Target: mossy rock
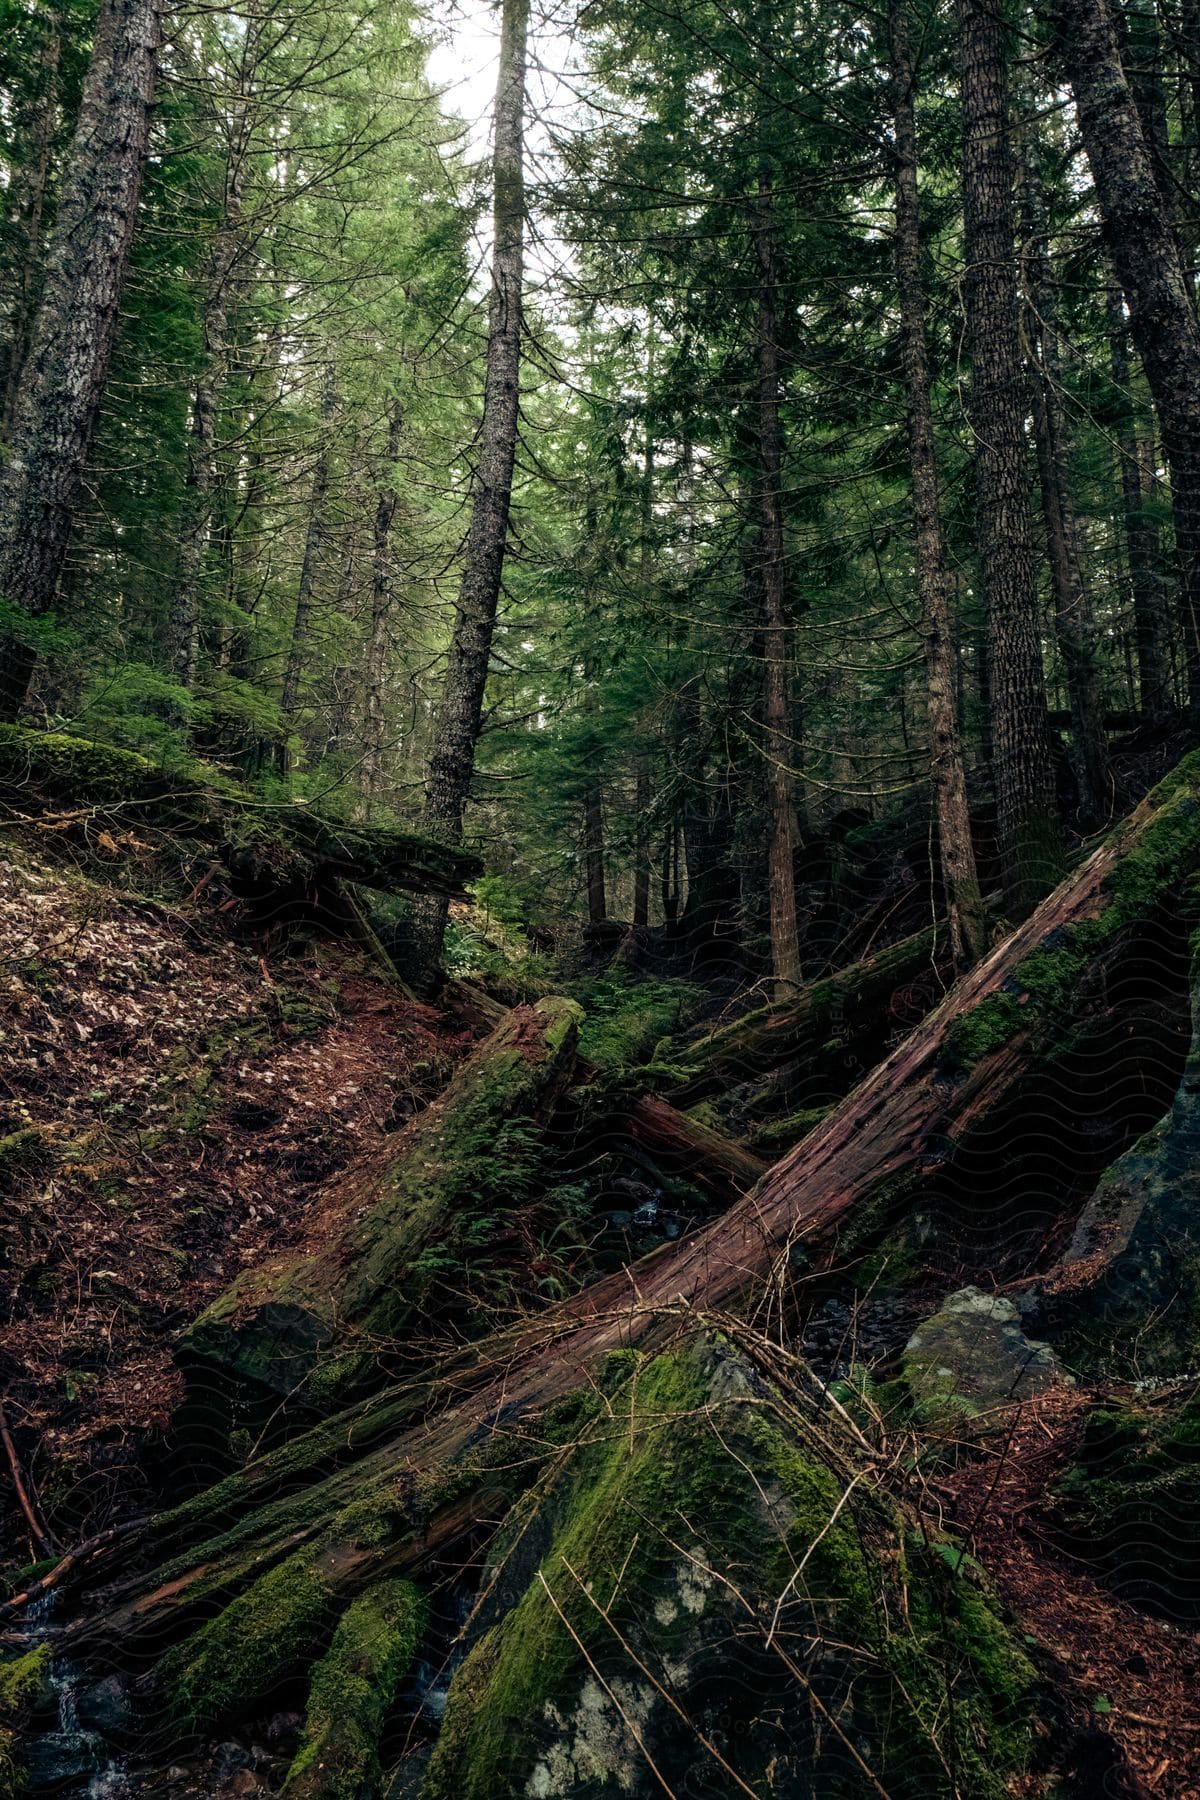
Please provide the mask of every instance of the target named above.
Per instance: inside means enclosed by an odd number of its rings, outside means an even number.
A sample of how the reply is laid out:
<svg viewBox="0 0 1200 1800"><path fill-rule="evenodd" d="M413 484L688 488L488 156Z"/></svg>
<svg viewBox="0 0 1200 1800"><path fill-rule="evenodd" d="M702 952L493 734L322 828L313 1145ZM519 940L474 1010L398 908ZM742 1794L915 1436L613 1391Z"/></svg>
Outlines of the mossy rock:
<svg viewBox="0 0 1200 1800"><path fill-rule="evenodd" d="M926 1427L951 1429L966 1420L995 1423L1006 1408L1070 1380L1050 1345L1026 1337L1017 1306L1008 1298L968 1286L948 1296L936 1313L922 1323L909 1340L903 1356L903 1374L914 1400L915 1417Z"/></svg>
<svg viewBox="0 0 1200 1800"><path fill-rule="evenodd" d="M905 1512L835 1446L836 1424L810 1437L781 1397L723 1342L707 1339L642 1362L613 1399L608 1429L594 1429L554 1488L528 1496L497 1544L497 1575L512 1591L455 1676L440 1737L421 1791L424 1800L490 1800L499 1795L558 1797L659 1796L663 1770L674 1792L733 1793L730 1768L755 1792L851 1798L885 1789L896 1800L928 1800L957 1793L999 1800L1038 1760L1039 1679L959 1552L948 1558L917 1537Z"/></svg>
<svg viewBox="0 0 1200 1800"><path fill-rule="evenodd" d="M1192 1004L1193 1034L1187 1060L1170 1112L1106 1171L1077 1223L1072 1240L1049 1285L1059 1324L1073 1360L1102 1374L1126 1378L1169 1377L1200 1365L1200 959L1194 959Z"/></svg>
<svg viewBox="0 0 1200 1800"><path fill-rule="evenodd" d="M1193 1631L1200 1622L1200 1401L1193 1396L1166 1405L1139 1398L1105 1403L1089 1413L1072 1466L1057 1484L1050 1515L1057 1532L1123 1598Z"/></svg>

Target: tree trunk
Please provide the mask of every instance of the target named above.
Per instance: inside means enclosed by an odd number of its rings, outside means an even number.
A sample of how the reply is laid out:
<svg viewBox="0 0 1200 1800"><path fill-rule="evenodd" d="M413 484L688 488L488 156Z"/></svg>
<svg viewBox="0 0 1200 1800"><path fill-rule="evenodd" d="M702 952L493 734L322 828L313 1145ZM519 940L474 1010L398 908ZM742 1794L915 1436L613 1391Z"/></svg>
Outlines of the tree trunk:
<svg viewBox="0 0 1200 1800"><path fill-rule="evenodd" d="M1114 433L1119 461L1128 574L1138 672L1138 698L1141 717L1150 726L1162 726L1175 711L1171 680L1169 620L1158 533L1149 511L1152 453L1139 439L1128 351L1128 329L1120 289L1110 283L1107 301L1111 364L1118 414Z"/></svg>
<svg viewBox="0 0 1200 1800"><path fill-rule="evenodd" d="M1172 161L1166 92L1163 69L1163 49L1155 0L1127 0L1123 6L1118 2L1112 16L1121 60L1126 73L1163 206L1174 227L1179 193Z"/></svg>
<svg viewBox="0 0 1200 1800"><path fill-rule="evenodd" d="M313 597L326 534L326 507L330 483L332 451L331 430L337 399L335 376L331 364L325 377L319 414L319 442L308 504L307 527L297 590L297 597L282 686L280 706L280 738L277 750L277 763L281 775L286 775L290 761L290 735L296 716L310 633Z"/></svg>
<svg viewBox="0 0 1200 1800"><path fill-rule="evenodd" d="M1002 880L1009 907L1022 914L1051 886L1061 867L1042 658L1037 588L1031 538L1024 420L1026 399L1020 353L1018 298L1013 226L1006 29L1002 15L986 0L960 0L960 21L967 330L971 357L970 420L974 442L978 559L986 606L990 669L992 759Z"/></svg>
<svg viewBox="0 0 1200 1800"><path fill-rule="evenodd" d="M635 822L634 827L634 857L632 915L632 925L635 930L647 928L649 920L650 878L651 874L649 834L646 817L650 803L650 778L647 758L643 755L637 758L635 766L634 795Z"/></svg>
<svg viewBox="0 0 1200 1800"><path fill-rule="evenodd" d="M494 118L493 181L493 255L484 404L465 563L440 710L427 774L425 820L432 833L454 843L461 841L464 812L469 798L506 551L519 420L525 206L523 152L529 0L504 0L500 56ZM425 977L437 966L446 922L446 910L435 903L421 907L415 922L420 972Z"/></svg>
<svg viewBox="0 0 1200 1800"><path fill-rule="evenodd" d="M157 78L161 31L160 0L106 0L100 15L48 255L46 273L19 386L6 460L0 473L0 595L35 622L51 611L72 527L83 474L107 382L137 211ZM0 719L14 719L25 698L37 655L24 627L9 638L0 667Z"/></svg>
<svg viewBox="0 0 1200 1800"><path fill-rule="evenodd" d="M791 644L786 602L777 295L770 173L760 171L754 237L758 271L758 436L761 569L764 616L764 747L768 801L768 904L773 973L778 997L785 997L800 985L802 974L795 890L796 821L790 695Z"/></svg>
<svg viewBox="0 0 1200 1800"><path fill-rule="evenodd" d="M1027 131L1025 137L1022 176L1024 246L1025 330L1032 376L1034 430L1055 613L1055 630L1064 670L1071 721L1071 756L1080 824L1086 833L1096 829L1108 812L1109 771L1104 721L1104 698L1099 677L1095 617L1082 563L1073 494L1070 440L1064 403L1062 354L1056 325L1057 305L1051 273L1036 145Z"/></svg>
<svg viewBox="0 0 1200 1800"><path fill-rule="evenodd" d="M911 37L908 0L891 0L889 19L893 94L896 212L896 268L900 305L901 354L907 404L911 490L924 649L931 778L935 797L942 872L955 966L962 969L981 955L986 943L985 922L971 831L959 716L953 585L947 568L941 518L925 324L926 303L921 263L915 92L916 66Z"/></svg>
<svg viewBox="0 0 1200 1800"><path fill-rule="evenodd" d="M635 759L634 782L634 851L632 925L635 931L648 927L651 871L650 837L647 816L650 804L651 788L649 758L643 751ZM648 331L647 354L647 423L644 446L644 460L641 500L639 579L643 604L649 607L653 574L653 545L655 458L655 440L649 417L653 386L655 340L652 319Z"/></svg>
<svg viewBox="0 0 1200 1800"><path fill-rule="evenodd" d="M220 218L206 267L201 371L194 398L183 529L180 543L171 620L172 658L179 681L189 692L195 689L200 651L202 569L211 529L217 473L217 418L228 369L229 302L234 272L245 248L242 236L242 204L248 169L250 114L248 92L255 78L258 27L251 23L240 71L238 96L233 105Z"/></svg>
<svg viewBox="0 0 1200 1800"><path fill-rule="evenodd" d="M1055 0L1052 12L1058 56L1073 91L1111 259L1126 296L1131 332L1158 411L1165 454L1171 474L1176 543L1181 570L1180 604L1190 710L1200 716L1200 334L1188 281L1182 266L1171 219L1160 192L1135 101L1121 63L1113 20L1106 0Z"/></svg>
<svg viewBox="0 0 1200 1800"><path fill-rule="evenodd" d="M367 816L382 777L386 727L385 707L389 654L389 631L394 601L393 568L391 533L398 500L396 484L403 417L397 400L389 408L386 459L374 518L371 627L367 653L365 688L365 724L362 766L362 780Z"/></svg>
<svg viewBox="0 0 1200 1800"><path fill-rule="evenodd" d="M40 58L40 81L26 130L30 156L15 179L10 205L16 220L19 244L16 289L8 319L0 384L0 439L6 439L10 431L35 312L43 258L43 232L58 114L58 73L61 50L60 28L57 12L48 8L48 24Z"/></svg>
<svg viewBox="0 0 1200 1800"><path fill-rule="evenodd" d="M585 878L588 918L589 924L602 924L607 918L604 853L604 823L602 790L597 782L588 787L584 810L584 838Z"/></svg>

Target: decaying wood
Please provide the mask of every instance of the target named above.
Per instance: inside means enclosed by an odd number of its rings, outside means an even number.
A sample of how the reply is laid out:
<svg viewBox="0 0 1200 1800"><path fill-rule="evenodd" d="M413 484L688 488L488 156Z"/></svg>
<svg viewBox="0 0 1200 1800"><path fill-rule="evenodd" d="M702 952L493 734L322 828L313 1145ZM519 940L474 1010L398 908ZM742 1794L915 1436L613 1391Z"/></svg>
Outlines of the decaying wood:
<svg viewBox="0 0 1200 1800"><path fill-rule="evenodd" d="M727 1201L731 1193L746 1194L767 1171L767 1163L744 1145L682 1113L662 1099L647 1095L634 1102L623 1122L631 1138L649 1153L666 1174L682 1176L719 1201Z"/></svg>
<svg viewBox="0 0 1200 1800"><path fill-rule="evenodd" d="M178 1630L179 1624L301 1544L320 1544L322 1557L354 1582L370 1571L436 1567L488 1512L486 1496L524 1458L545 1453L538 1427L548 1408L587 1387L605 1353L635 1344L648 1347L735 1310L772 1329L783 1323L793 1269L835 1257L839 1228L891 1197L918 1193L925 1177L945 1168L963 1142L1013 1096L1087 1009L1103 1005L1102 977L1119 973L1123 946L1177 897L1200 863L1200 756L1190 758L1004 942L956 986L901 1046L724 1217L545 1312L464 1351L412 1390L392 1389L323 1425L154 1525L127 1557L132 1574L108 1590L92 1635L111 1644ZM385 1488L410 1524L374 1551L341 1539L336 1522L348 1505ZM1061 969L1054 1003L1046 997L1047 956L1074 959ZM973 1028L976 1061L963 1050L963 1023Z"/></svg>

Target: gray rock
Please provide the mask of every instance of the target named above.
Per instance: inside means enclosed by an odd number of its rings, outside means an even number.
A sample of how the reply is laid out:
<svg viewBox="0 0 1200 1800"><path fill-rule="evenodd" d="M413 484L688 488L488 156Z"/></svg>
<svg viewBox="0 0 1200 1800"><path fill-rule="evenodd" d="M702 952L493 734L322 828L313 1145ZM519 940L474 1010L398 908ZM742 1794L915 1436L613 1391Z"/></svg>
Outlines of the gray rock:
<svg viewBox="0 0 1200 1800"><path fill-rule="evenodd" d="M95 1738L90 1734L79 1730L41 1734L31 1739L24 1748L26 1789L31 1792L53 1792L87 1780L99 1767Z"/></svg>
<svg viewBox="0 0 1200 1800"><path fill-rule="evenodd" d="M137 1735L137 1721L125 1684L118 1675L112 1674L79 1692L77 1703L78 1718L83 1727L99 1733L111 1742L122 1745L132 1742Z"/></svg>
<svg viewBox="0 0 1200 1800"><path fill-rule="evenodd" d="M1050 1345L1026 1337L1017 1306L1009 1299L969 1286L950 1295L934 1315L922 1323L905 1346L903 1372L925 1422L974 1417L1022 1400L1069 1380Z"/></svg>
<svg viewBox="0 0 1200 1800"><path fill-rule="evenodd" d="M250 1768L253 1761L251 1753L245 1746L233 1740L215 1747L207 1775L213 1791L219 1791L230 1783L234 1776Z"/></svg>

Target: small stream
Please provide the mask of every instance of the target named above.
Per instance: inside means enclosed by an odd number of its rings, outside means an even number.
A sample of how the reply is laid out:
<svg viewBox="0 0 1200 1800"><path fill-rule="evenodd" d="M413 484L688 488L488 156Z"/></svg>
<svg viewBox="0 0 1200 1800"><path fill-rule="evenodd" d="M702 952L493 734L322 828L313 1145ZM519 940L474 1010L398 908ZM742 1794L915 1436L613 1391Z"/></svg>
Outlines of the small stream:
<svg viewBox="0 0 1200 1800"><path fill-rule="evenodd" d="M26 1793L60 1795L65 1800L131 1800L137 1791L132 1771L112 1742L93 1723L84 1723L80 1713L81 1695L92 1699L108 1690L115 1708L125 1705L119 1684L107 1684L88 1677L70 1658L54 1650L48 1684L48 1701L38 1711L37 1720L24 1749L27 1767ZM27 1650L49 1641L52 1647L61 1628L55 1617L56 1596L50 1593L29 1604L18 1634Z"/></svg>

